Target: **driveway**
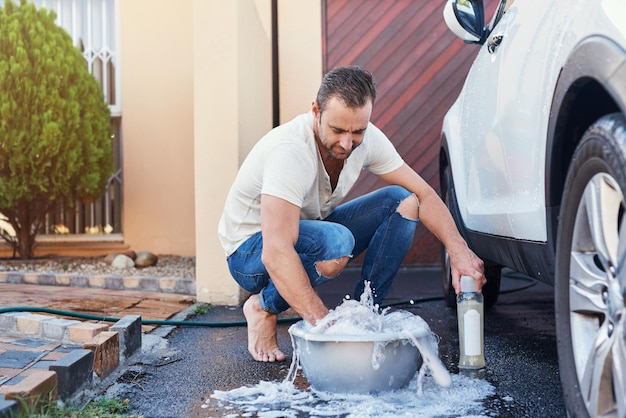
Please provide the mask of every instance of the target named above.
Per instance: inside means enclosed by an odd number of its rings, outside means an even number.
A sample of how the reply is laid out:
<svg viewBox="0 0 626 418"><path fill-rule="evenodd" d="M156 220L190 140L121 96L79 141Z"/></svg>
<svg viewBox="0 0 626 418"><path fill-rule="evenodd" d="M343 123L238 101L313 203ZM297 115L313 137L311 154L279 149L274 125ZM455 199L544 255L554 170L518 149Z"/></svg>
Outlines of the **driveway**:
<svg viewBox="0 0 626 418"><path fill-rule="evenodd" d="M390 408L387 414L383 408L373 411L369 416L439 416L562 417L566 415L560 387L556 346L552 288L509 272L503 276L502 293L496 306L487 312L485 320L485 341L486 367L478 376L466 377L458 372L458 335L456 314L437 298L441 295L440 272L436 269L402 269L386 301L396 309L407 310L424 318L440 339L440 357L453 376L453 390L446 392L433 385L426 397L418 398L413 385L390 399L376 395L358 399L352 404L344 398L321 398L310 391L301 371L295 382L295 392L281 393L280 384L288 374L291 356L285 363L262 364L251 360L246 348L246 328L239 325L243 318L240 307L216 307L207 313L189 320L205 322L203 327L178 327L167 335L167 346L147 352L118 379L118 383L109 388L108 395L129 398L133 413L149 417L190 417L247 416L270 417L343 416L365 416L364 412L355 412L354 408L365 406L371 398L373 405L387 404ZM357 275L353 270L344 272L334 285L326 284L318 290L329 307L335 307L352 287ZM292 351L288 331L289 323L279 324L279 345L290 357ZM221 390L227 401L215 399ZM267 401L258 401L262 394Z"/></svg>

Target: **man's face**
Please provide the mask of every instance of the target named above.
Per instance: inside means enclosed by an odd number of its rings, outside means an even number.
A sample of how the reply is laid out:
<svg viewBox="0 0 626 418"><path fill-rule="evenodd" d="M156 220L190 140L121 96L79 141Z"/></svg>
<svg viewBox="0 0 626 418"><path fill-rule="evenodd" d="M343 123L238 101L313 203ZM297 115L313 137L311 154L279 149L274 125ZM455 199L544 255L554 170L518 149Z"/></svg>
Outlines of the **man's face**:
<svg viewBox="0 0 626 418"><path fill-rule="evenodd" d="M362 143L369 121L372 109L372 104L369 100L363 107L357 108L350 108L345 105L342 100L332 97L328 101L323 112L320 111L316 102L313 103L313 113L315 117L316 135L323 149L327 151L331 157L342 160L347 159L353 150Z"/></svg>

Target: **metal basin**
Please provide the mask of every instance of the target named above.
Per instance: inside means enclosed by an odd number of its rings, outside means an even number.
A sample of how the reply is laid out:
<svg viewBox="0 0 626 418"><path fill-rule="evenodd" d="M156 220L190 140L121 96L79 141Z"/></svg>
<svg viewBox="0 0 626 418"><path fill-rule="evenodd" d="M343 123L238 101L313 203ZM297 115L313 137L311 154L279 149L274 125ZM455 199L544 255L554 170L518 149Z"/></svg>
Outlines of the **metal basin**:
<svg viewBox="0 0 626 418"><path fill-rule="evenodd" d="M412 343L411 337L416 338L423 336L423 329L399 333L386 333L359 335L339 335L307 332L306 325L302 320L290 327L289 331L294 345L294 355L297 355L304 374L314 390L343 393L368 393L386 391L402 388L408 384L417 371L421 353Z"/></svg>

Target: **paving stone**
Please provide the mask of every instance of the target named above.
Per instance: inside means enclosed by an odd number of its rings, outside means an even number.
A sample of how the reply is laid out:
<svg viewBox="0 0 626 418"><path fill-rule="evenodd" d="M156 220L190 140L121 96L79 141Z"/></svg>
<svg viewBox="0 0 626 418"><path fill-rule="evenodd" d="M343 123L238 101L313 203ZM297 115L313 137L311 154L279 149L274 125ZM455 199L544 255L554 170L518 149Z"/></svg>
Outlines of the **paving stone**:
<svg viewBox="0 0 626 418"><path fill-rule="evenodd" d="M119 334L116 332L106 331L100 333L91 340L87 342L83 345L84 348L93 351L94 355L93 370L101 378L108 376L111 372L117 368L119 364Z"/></svg>
<svg viewBox="0 0 626 418"><path fill-rule="evenodd" d="M110 289L118 290L122 290L124 289L124 285L123 278L120 276L110 276L105 278L105 288Z"/></svg>
<svg viewBox="0 0 626 418"><path fill-rule="evenodd" d="M159 287L161 291L166 292L173 292L176 286L178 280L177 278L165 277L160 277L159 280Z"/></svg>
<svg viewBox="0 0 626 418"><path fill-rule="evenodd" d="M16 318L20 316L24 316L29 314L26 312L8 312L0 314L0 330L10 330L14 331L16 328Z"/></svg>
<svg viewBox="0 0 626 418"><path fill-rule="evenodd" d="M139 290L146 291L155 292L159 292L159 278L153 277L144 277L140 280L139 285Z"/></svg>
<svg viewBox="0 0 626 418"><path fill-rule="evenodd" d="M100 288L104 288L105 286L105 277L103 276L89 276L88 281L89 287Z"/></svg>
<svg viewBox="0 0 626 418"><path fill-rule="evenodd" d="M88 287L89 285L89 278L86 276L76 275L74 275L70 277L70 285L73 287Z"/></svg>
<svg viewBox="0 0 626 418"><path fill-rule="evenodd" d="M192 295L196 296L196 280L192 278L177 279L174 289L174 293Z"/></svg>
<svg viewBox="0 0 626 418"><path fill-rule="evenodd" d="M23 283L30 284L39 284L38 281L39 274L37 273L25 273L22 279Z"/></svg>
<svg viewBox="0 0 626 418"><path fill-rule="evenodd" d="M40 360L49 361L56 361L63 357L66 353L54 351L52 351L47 353L46 353L42 359Z"/></svg>
<svg viewBox="0 0 626 418"><path fill-rule="evenodd" d="M29 364L37 359L42 354L40 353L31 351L15 350L8 350L0 355L0 368L10 368L19 369L23 368Z"/></svg>
<svg viewBox="0 0 626 418"><path fill-rule="evenodd" d="M29 368L34 369L40 369L49 370L50 364L51 366L54 362L55 361L47 360L43 360L43 359L38 361Z"/></svg>
<svg viewBox="0 0 626 418"><path fill-rule="evenodd" d="M42 328L42 337L62 341L66 336L68 327L81 324L81 322L76 320L72 320L56 318L51 320L44 322Z"/></svg>
<svg viewBox="0 0 626 418"><path fill-rule="evenodd" d="M120 353L124 355L125 358L129 358L136 351L141 348L142 342L142 327L141 329L142 321L140 315L126 315L114 324L110 329L110 331L118 332L119 336L119 341Z"/></svg>
<svg viewBox="0 0 626 418"><path fill-rule="evenodd" d="M0 367L0 385L5 380L14 376L20 373L21 369L10 368Z"/></svg>
<svg viewBox="0 0 626 418"><path fill-rule="evenodd" d="M68 336L71 341L80 342L84 342L89 340L101 332L106 330L110 327L105 324L100 324L85 322L77 325L73 325L68 327Z"/></svg>
<svg viewBox="0 0 626 418"><path fill-rule="evenodd" d="M50 319L54 319L54 317L46 315L34 314L27 314L29 315L19 316L16 319L16 330L21 333L35 335L40 335L42 327L42 322Z"/></svg>
<svg viewBox="0 0 626 418"><path fill-rule="evenodd" d="M15 384L6 383L0 387L0 393L4 394L6 400L22 400L28 405L32 405L34 402L43 398L54 400L57 396L57 375L55 372L46 370L34 370L23 379Z"/></svg>
<svg viewBox="0 0 626 418"><path fill-rule="evenodd" d="M0 418L8 418L17 416L19 408L19 406L17 402L13 400L6 400L3 394L0 394Z"/></svg>
<svg viewBox="0 0 626 418"><path fill-rule="evenodd" d="M71 276L67 274L56 274L55 277L55 283L53 284L60 286L70 286L71 284Z"/></svg>
<svg viewBox="0 0 626 418"><path fill-rule="evenodd" d="M64 400L72 396L78 390L86 384L90 385L92 381L94 361L94 354L92 350L86 349L73 350L52 364L49 369L57 373L58 379L58 396Z"/></svg>
<svg viewBox="0 0 626 418"><path fill-rule="evenodd" d="M25 375L17 375L13 377L6 382L7 385L15 385L26 379L27 376Z"/></svg>
<svg viewBox="0 0 626 418"><path fill-rule="evenodd" d="M13 341L12 344L34 348L45 346L49 344L49 342L41 339L33 338L21 338L23 339L18 339Z"/></svg>
<svg viewBox="0 0 626 418"><path fill-rule="evenodd" d="M54 352L65 353L71 352L72 350L81 349L83 348L82 345L73 345L63 344L54 349Z"/></svg>
<svg viewBox="0 0 626 418"><path fill-rule="evenodd" d="M139 288L141 280L141 276L131 276L127 277L123 277L123 281L125 289L131 290L135 290Z"/></svg>
<svg viewBox="0 0 626 418"><path fill-rule="evenodd" d="M6 283L16 284L20 284L23 282L23 278L24 274L22 273L7 273Z"/></svg>
<svg viewBox="0 0 626 418"><path fill-rule="evenodd" d="M56 283L56 275L52 274L42 273L38 275L37 284L44 285L55 285Z"/></svg>

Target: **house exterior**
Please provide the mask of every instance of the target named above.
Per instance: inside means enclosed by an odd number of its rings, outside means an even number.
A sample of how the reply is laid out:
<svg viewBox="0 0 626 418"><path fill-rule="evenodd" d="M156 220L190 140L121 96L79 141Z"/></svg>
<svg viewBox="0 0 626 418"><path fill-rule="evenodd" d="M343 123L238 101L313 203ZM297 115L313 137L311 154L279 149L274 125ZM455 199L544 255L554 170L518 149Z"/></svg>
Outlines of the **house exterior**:
<svg viewBox="0 0 626 418"><path fill-rule="evenodd" d="M441 116L458 91L472 57L446 29L441 14L442 3L405 0L378 2L367 0L79 0L31 0L39 6L57 10L59 24L67 28L77 43L95 47L93 55L105 63L93 70L103 83L118 131L119 153L120 213L114 217L117 223L111 233L79 234L50 234L42 236L38 254L99 255L127 249L196 257L197 301L230 305L240 303L240 291L227 269L224 252L217 239L217 226L227 192L243 159L256 141L273 126L309 110L324 72L336 65L354 63L369 67L377 78L383 110L374 112L372 121L404 138L421 138L405 142L398 148L410 157L406 159L437 188L438 180L433 169L437 156L427 153L438 140ZM415 248L408 264L438 265L440 251L434 238L424 229L418 230ZM379 186L369 177L357 185L356 195ZM417 75L408 87L405 80L413 67ZM0 243L0 256L9 255L10 248ZM427 107L422 116L411 122L414 113ZM435 96L436 106L427 104Z"/></svg>

